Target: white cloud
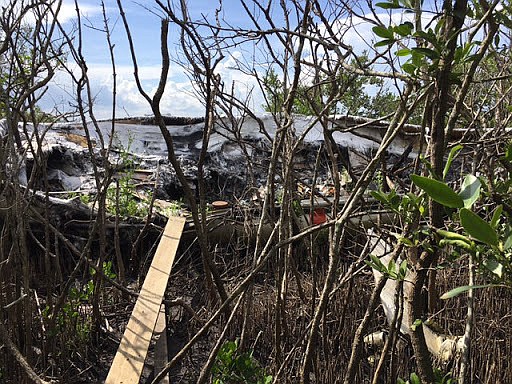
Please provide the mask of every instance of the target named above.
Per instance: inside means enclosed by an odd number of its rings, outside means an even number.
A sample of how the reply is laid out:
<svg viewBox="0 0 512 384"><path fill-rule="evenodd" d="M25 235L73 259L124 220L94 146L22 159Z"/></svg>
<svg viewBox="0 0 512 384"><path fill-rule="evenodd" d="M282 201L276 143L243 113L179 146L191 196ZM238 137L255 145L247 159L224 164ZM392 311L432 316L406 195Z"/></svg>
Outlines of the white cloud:
<svg viewBox="0 0 512 384"><path fill-rule="evenodd" d="M58 18L59 22L63 23L63 24L75 19L77 15L75 5L73 0L63 0L59 11ZM81 16L88 18L96 15L101 14L102 10L98 3L92 4L86 1L79 1L79 7ZM30 2L23 0L0 0L0 8L4 7L18 10L19 11ZM23 19L26 24L31 25L35 25L36 17L33 11L26 13ZM53 11L56 13L58 1L51 2L43 3L38 7L39 12L45 12L47 4L51 4Z"/></svg>
<svg viewBox="0 0 512 384"><path fill-rule="evenodd" d="M161 113L179 116L203 116L203 107L192 93L192 86L186 77L182 75L176 69L166 83L166 90L161 102ZM133 78L133 66L118 66L116 70L116 102L119 116L142 116L152 113L148 103L140 94ZM94 112L96 117L100 119L106 119L111 117L112 109L113 76L111 67L107 65L99 65L89 64L88 76L94 100ZM63 71L59 71L50 85L47 93L41 101L40 106L47 111L51 111L56 105L61 110L71 110L76 99L76 88L68 74ZM160 67L154 66L142 66L140 70L141 82L146 85L146 92L151 96L155 93L159 78ZM74 67L73 71L77 76L79 72L78 67Z"/></svg>
<svg viewBox="0 0 512 384"><path fill-rule="evenodd" d="M65 23L76 19L77 16L75 4L72 0L63 0L61 8L58 16L60 23ZM83 1L79 1L79 6L80 16L87 18L91 18L102 13L102 10L100 6L96 4L89 4Z"/></svg>

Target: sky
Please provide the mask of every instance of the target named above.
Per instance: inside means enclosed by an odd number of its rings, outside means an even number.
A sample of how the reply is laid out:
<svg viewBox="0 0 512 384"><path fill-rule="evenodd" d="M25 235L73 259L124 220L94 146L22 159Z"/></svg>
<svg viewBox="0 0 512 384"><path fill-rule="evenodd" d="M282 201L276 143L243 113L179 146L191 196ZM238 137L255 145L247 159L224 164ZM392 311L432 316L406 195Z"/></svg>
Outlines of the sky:
<svg viewBox="0 0 512 384"><path fill-rule="evenodd" d="M88 75L93 88L94 100L94 111L96 118L105 119L112 117L112 91L113 85L112 66L105 32L103 13L100 0L78 0L82 19L83 43L83 53L88 65ZM123 0L123 4L133 37L142 83L148 94L152 95L158 83L161 67L160 42L160 19L153 1L141 1ZM105 0L105 10L113 44L116 65L117 109L116 116L142 116L151 114L150 107L137 90L133 75L133 66L125 31L115 0ZM195 96L193 86L183 66L173 61L166 85L166 91L161 103L161 110L165 115L198 117L204 115L204 108L200 100ZM73 85L68 75L62 71L57 73L40 105L42 109L49 112L55 107L60 111L68 111L73 100ZM232 49L216 69L226 84L234 84L243 93L247 93L250 89L257 88L257 84L253 78L233 69L236 63L235 59L242 55L242 49ZM193 18L212 17L215 13L213 6L217 2L210 0L188 0L189 10ZM68 30L76 29L77 17L73 0L64 0L59 19ZM247 21L241 17L243 13L238 0L224 0L224 9L223 16L228 17L234 23L242 24ZM171 59L175 60L179 55L178 30L171 25L169 38ZM262 111L263 99L260 92L254 92L255 96L251 105L257 110Z"/></svg>
<svg viewBox="0 0 512 384"><path fill-rule="evenodd" d="M112 113L112 91L113 85L112 66L104 26L102 8L98 0L79 0L83 29L83 53L88 65L88 75L92 84L95 101L94 110L97 118L109 118ZM116 65L117 102L119 116L142 116L150 113L149 105L139 94L133 76L133 67L126 36L117 5L115 1L107 0L104 5L112 40ZM136 2L123 0L123 4L131 29L140 68L141 80L149 94L153 93L160 75L160 19L146 10L143 5L144 1ZM167 83L167 91L162 103L162 113L178 116L199 116L203 114L202 105L193 94L190 82L180 66L172 64ZM45 110L56 104L60 110L68 109L72 83L66 74L61 72L57 74L48 92L48 97L43 100ZM61 16L62 22L70 30L76 27L77 20L75 7L72 1L64 0ZM171 41L175 40L171 35Z"/></svg>
<svg viewBox="0 0 512 384"><path fill-rule="evenodd" d="M77 0L79 5L83 35L83 53L87 63L89 77L94 97L94 112L97 119L109 119L112 115L112 91L113 85L112 66L105 33L103 13L100 0ZM133 38L143 87L150 95L154 94L160 75L160 16L153 0L122 0ZM117 117L126 116L143 116L151 113L149 106L138 92L133 76L133 67L123 24L119 15L119 10L115 0L104 0L106 17L114 47L116 66L117 106ZM177 116L201 116L205 113L201 101L194 95L193 86L184 67L173 61L167 81L165 93L161 103L162 114ZM263 97L254 78L235 69L238 57L250 62L253 55L258 56L254 48L247 45L232 47L216 69L227 86L233 84L239 95L246 95L254 88L251 107L257 111L262 111ZM44 97L39 104L42 109L48 112L55 108L61 111L68 111L74 100L72 82L64 72L60 71L56 75ZM372 46L374 37L370 25L356 18L354 26L348 30L344 39L359 52ZM222 0L222 11L220 15L234 25L249 26L249 20L238 0ZM218 1L212 0L187 0L192 19L206 18L213 19ZM73 0L64 0L58 19L68 31L76 29L77 16ZM170 30L170 54L173 59L180 57L178 39L178 30L171 25ZM68 59L68 64L72 67L73 61ZM263 71L267 68L263 66L257 69ZM0 5L8 1L0 0ZM340 25L344 25L344 20L340 20ZM275 22L280 22L277 15ZM264 59L260 55L257 60Z"/></svg>
<svg viewBox="0 0 512 384"><path fill-rule="evenodd" d="M112 114L112 96L113 78L109 51L104 30L104 22L100 0L78 0L83 28L83 50L89 69L88 74L93 87L95 116L100 119L109 118ZM152 95L158 83L160 72L160 19L154 7L154 2L147 0L122 0L133 37L143 86ZM115 0L105 0L105 10L111 32L116 64L117 106L117 116L143 116L151 113L148 103L140 96L133 78L133 68L124 29ZM166 86L166 92L162 100L161 110L164 114L176 116L201 116L205 113L201 101L194 95L193 88L184 68L176 63L172 63ZM216 70L229 87L232 83L240 95L246 95L253 89L251 105L257 112L262 112L263 97L254 78L234 69L237 58L254 54L250 46L232 48ZM68 109L74 98L72 83L66 74L61 72L56 75L40 105L47 112L56 106L60 112ZM235 25L248 25L249 21L238 0L222 0L223 6L221 15ZM217 1L207 0L187 0L190 13L195 20L201 17L213 18ZM59 19L70 30L76 26L77 18L73 0L64 0ZM363 47L369 44L362 39L370 30L371 26L363 26L360 34L351 31L349 38L352 45ZM170 27L170 57L179 57L178 33L176 28Z"/></svg>

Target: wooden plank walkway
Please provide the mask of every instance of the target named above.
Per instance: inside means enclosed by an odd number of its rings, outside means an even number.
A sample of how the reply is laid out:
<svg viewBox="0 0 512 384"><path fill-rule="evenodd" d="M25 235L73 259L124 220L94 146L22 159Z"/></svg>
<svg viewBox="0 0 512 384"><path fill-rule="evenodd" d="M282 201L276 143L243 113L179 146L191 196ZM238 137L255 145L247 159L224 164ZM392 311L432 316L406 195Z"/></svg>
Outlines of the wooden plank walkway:
<svg viewBox="0 0 512 384"><path fill-rule="evenodd" d="M106 380L105 384L135 384L139 382L152 336L157 320L170 273L185 222L185 218L177 217L171 217L168 221L163 234L133 310Z"/></svg>
<svg viewBox="0 0 512 384"><path fill-rule="evenodd" d="M154 335L158 338L155 344L154 351L154 366L153 370L155 375L159 373L162 370L169 360L168 352L167 335L167 325L166 316L165 305L162 305L160 311L154 331ZM170 384L169 376L168 374L161 380L160 380L159 384Z"/></svg>

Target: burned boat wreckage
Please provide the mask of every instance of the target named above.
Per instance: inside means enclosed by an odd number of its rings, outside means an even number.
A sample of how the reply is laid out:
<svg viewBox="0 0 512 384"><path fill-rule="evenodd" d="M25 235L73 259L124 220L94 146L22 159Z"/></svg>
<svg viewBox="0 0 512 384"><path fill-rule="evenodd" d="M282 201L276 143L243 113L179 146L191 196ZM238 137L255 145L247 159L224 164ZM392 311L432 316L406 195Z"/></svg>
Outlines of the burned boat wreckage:
<svg viewBox="0 0 512 384"><path fill-rule="evenodd" d="M151 118L131 118L92 124L68 123L42 124L35 130L33 126L18 127L21 149L16 155L16 161L11 161L10 172L37 204L50 206L52 224L67 233L88 228L97 208L96 196L99 186L107 191L107 200L122 209L115 212L128 224L124 230L128 231L143 224L146 211L137 207L150 205L154 213L163 217L174 214L188 215L182 186L168 158L168 150L159 128ZM255 218L263 200L273 140L276 134L277 125L272 115L264 115L259 118L219 119L209 134L206 148L204 148L204 122L199 118L166 118L167 128L173 139L173 150L190 187L197 192L198 178L198 160L203 150L204 164L201 175L210 205L215 201L225 201L231 209L256 211ZM300 145L294 156L295 192L306 214L303 226L324 221L329 217L329 208L334 189L331 161L327 154L325 141L329 140L338 162L339 176L347 194L360 173L376 151L388 126L388 122L351 116L334 116L326 127L311 117L294 116L294 130L296 137L301 137ZM378 188L383 182L399 188L410 172L411 159L415 157L420 146L419 126L405 125L386 152L384 176L369 188ZM277 206L280 190L280 173L278 168L275 178L275 196ZM313 194L315 207L319 207L319 216L309 212ZM188 220L186 228L194 236L192 220ZM1 126L5 137L8 128L4 119ZM247 229L247 223L242 223L241 227ZM122 210L129 205L131 210Z"/></svg>
<svg viewBox="0 0 512 384"><path fill-rule="evenodd" d="M117 178L129 168L138 190L153 188L158 200L179 200L184 196L175 172L167 159L167 148L159 129L149 118L133 118L114 121L103 121L85 128L80 124L63 124L41 125L35 133L32 126L20 133L25 154L19 156L19 182L26 187L34 169L39 162L35 157L43 153L45 166L44 176L32 181L30 187L34 190L48 190L53 197L65 197L70 194L95 194L96 188L95 170L107 178L109 170L114 173L113 178ZM257 189L265 185L271 148L271 141L276 131L276 124L269 114L257 120L247 119L232 121L220 119L209 136L203 176L211 200L225 200L229 202L254 199ZM333 180L326 155L320 154L319 169L314 170L318 153L326 139L332 141L337 150L338 168L343 171L342 180L349 185L376 150L387 127L386 122L347 116L333 119L325 134L321 124L308 117L296 116L294 126L297 136L304 135L303 141L295 156L294 167L298 192L303 193L312 188L313 174L317 173L316 193L328 196ZM173 138L175 153L192 188L197 186L197 162L203 146L203 134L204 124L200 119L172 118L167 127ZM412 125L404 128L388 149L387 175L399 184L408 158L415 156L419 143L419 129ZM2 121L2 130L6 132L6 122ZM275 182L279 185L279 171ZM109 150L104 149L112 142Z"/></svg>

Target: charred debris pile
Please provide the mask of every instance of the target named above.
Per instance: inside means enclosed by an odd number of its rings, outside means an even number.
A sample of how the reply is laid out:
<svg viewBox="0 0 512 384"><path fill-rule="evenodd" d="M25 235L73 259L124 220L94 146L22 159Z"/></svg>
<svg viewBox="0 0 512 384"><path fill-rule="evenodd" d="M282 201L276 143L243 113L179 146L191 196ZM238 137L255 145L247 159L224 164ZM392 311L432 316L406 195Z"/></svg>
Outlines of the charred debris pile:
<svg viewBox="0 0 512 384"><path fill-rule="evenodd" d="M98 123L98 127L89 126L85 128L79 124L58 124L44 129L40 148L45 153L46 178L40 178L34 189L44 190L48 188L52 196L88 195L96 193L96 172L106 179L110 177L113 182L129 175L136 193L152 190L158 200L175 201L183 199L183 191L174 171L167 158L167 149L158 128L151 118L131 118L114 121L105 121ZM272 116L264 116L258 121L247 119L235 128L226 121L219 121L210 136L204 168L204 179L209 200L251 203L261 195L267 176L272 141L276 128ZM381 122L370 124L365 119L352 117L339 117L333 121L329 134L325 136L320 124L312 124L308 117L296 117L297 136L308 130L295 156L294 167L298 198L308 198L313 189L318 196L329 196L333 182L332 171L325 150L324 140L331 140L334 145L342 182L348 190L370 157L375 151L387 125ZM174 150L192 187L196 189L198 182L197 163L202 147L204 126L202 118L169 118L165 120L174 141ZM420 144L416 127L410 126L396 139L387 154L387 158L376 182L400 187L401 181L410 171L408 167ZM27 154L19 181L25 185L36 164L30 150ZM275 179L277 190L280 180L280 171L278 168ZM35 139L24 142L27 147L36 145ZM108 151L101 148L108 145L112 139L112 145ZM311 186L314 178L317 185ZM361 128L353 129L358 124Z"/></svg>
<svg viewBox="0 0 512 384"><path fill-rule="evenodd" d="M19 184L31 192L37 207L50 207L50 222L60 230L75 237L77 244L87 241L90 222L99 208L98 187L105 193L104 203L107 213L107 228L118 229L128 248L142 227L147 226L148 212L155 223L162 224L166 215L187 215L187 205L183 198L183 189L167 156L168 151L159 129L151 118L131 118L121 120L100 122L96 125L62 124L43 126L21 133L25 154L15 163L19 168ZM295 157L294 164L296 196L307 214L305 225L310 221L320 222L328 218L330 201L333 195L333 169L326 154L325 140L329 140L336 152L340 179L347 193L376 148L387 126L385 122L376 122L354 117L339 117L333 120L328 132L309 118L297 116L295 126L297 137L304 136ZM224 201L231 207L229 214L250 211L255 218L267 191L265 187L273 138L277 128L272 117L263 115L259 120L249 119L235 121L219 120L209 136L203 172L203 179L209 203ZM190 186L197 191L199 181L197 162L201 154L203 144L204 122L199 118L168 118L166 122L174 142L174 149ZM416 127L410 125L394 141L372 188L400 188L401 182L410 172L410 160L420 146ZM315 205L323 207L318 218L308 213L312 191L315 196ZM280 191L280 169L276 171L274 196L278 207ZM193 236L193 226L190 221L187 226ZM235 214L234 220L245 220Z"/></svg>

